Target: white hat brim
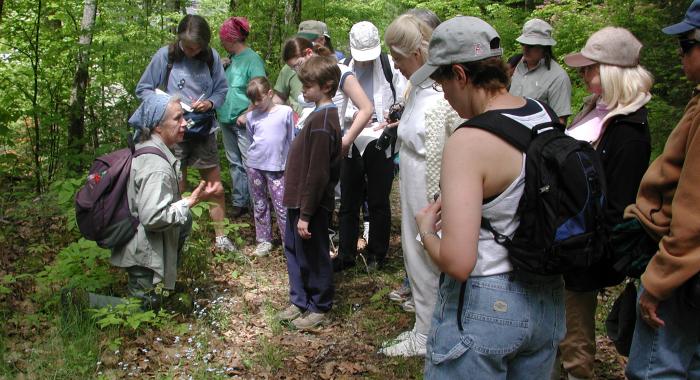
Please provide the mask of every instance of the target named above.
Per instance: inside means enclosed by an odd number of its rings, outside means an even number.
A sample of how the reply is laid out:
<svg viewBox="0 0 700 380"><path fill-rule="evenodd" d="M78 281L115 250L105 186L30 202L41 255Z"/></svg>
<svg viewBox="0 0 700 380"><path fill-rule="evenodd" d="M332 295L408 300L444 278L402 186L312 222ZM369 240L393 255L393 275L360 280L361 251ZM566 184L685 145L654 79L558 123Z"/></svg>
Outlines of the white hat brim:
<svg viewBox="0 0 700 380"><path fill-rule="evenodd" d="M352 58L356 61L370 61L378 58L381 53L381 45L376 46L370 49L363 50L355 49L351 47L351 52Z"/></svg>
<svg viewBox="0 0 700 380"><path fill-rule="evenodd" d="M516 39L517 43L518 42L525 45L535 45L548 46L552 46L556 45L556 41L553 39L542 38L523 36L521 36Z"/></svg>

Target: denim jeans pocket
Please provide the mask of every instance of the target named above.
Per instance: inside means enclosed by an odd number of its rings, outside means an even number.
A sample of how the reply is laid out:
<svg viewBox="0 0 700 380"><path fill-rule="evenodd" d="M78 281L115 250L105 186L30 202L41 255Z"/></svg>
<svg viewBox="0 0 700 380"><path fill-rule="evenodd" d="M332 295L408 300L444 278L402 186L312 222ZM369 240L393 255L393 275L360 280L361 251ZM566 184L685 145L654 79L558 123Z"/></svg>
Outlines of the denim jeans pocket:
<svg viewBox="0 0 700 380"><path fill-rule="evenodd" d="M516 351L524 341L529 329L529 309L525 292L510 286L508 282L488 277L483 279L470 279L466 286L464 302L464 309L460 317L463 328L460 332L457 324L456 305L445 305L444 309L446 312L443 320L433 319L437 326L433 326L434 332L431 337L428 351L431 362L436 365L448 361L458 359L468 351L473 350L481 354L495 355L499 354L503 355ZM455 300L451 297L447 300Z"/></svg>
<svg viewBox="0 0 700 380"><path fill-rule="evenodd" d="M526 292L512 283L485 278L484 280L475 280L470 283L469 294L462 317L462 323L466 338L473 349L483 354L490 354L503 355L516 351L523 343L531 327L529 298Z"/></svg>

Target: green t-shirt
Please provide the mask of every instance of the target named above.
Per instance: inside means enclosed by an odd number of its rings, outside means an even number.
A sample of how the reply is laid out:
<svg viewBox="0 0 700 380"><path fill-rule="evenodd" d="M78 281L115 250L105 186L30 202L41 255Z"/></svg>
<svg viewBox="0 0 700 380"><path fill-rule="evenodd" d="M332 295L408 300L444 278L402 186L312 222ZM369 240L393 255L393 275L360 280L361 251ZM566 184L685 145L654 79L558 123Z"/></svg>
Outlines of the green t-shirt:
<svg viewBox="0 0 700 380"><path fill-rule="evenodd" d="M250 103L245 92L249 81L254 77L266 75L263 61L258 54L249 48L247 48L240 53L231 57L231 63L226 70L226 76L228 83L228 90L224 104L217 109L218 119L221 123L233 124L239 116L246 111Z"/></svg>
<svg viewBox="0 0 700 380"><path fill-rule="evenodd" d="M295 71L287 65L285 64L280 71L276 82L274 88L277 93L287 96L287 102L297 114L301 114L302 108L298 102L298 97L302 91L302 85Z"/></svg>

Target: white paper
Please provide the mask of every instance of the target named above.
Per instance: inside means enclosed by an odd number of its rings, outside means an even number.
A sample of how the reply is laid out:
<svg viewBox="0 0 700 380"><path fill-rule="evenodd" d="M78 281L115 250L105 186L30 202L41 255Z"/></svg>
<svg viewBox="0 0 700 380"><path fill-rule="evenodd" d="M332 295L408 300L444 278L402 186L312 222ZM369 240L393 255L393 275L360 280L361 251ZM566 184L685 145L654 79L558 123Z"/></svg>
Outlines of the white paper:
<svg viewBox="0 0 700 380"><path fill-rule="evenodd" d="M187 112L193 112L193 108L188 104L182 101L180 101L180 104L184 111ZM161 95L165 95L170 96L170 95L163 91L159 88L158 87L155 91L155 93Z"/></svg>

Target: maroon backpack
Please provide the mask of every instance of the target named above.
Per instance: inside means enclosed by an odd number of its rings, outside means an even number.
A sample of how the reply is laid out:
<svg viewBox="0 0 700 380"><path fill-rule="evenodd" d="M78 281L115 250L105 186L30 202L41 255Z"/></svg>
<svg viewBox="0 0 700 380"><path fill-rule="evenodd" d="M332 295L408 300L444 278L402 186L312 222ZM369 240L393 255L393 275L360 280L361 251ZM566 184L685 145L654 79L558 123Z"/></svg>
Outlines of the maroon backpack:
<svg viewBox="0 0 700 380"><path fill-rule="evenodd" d="M130 148L121 149L99 157L94 160L89 172L86 184L77 192L75 200L76 220L80 231L86 239L96 241L99 246L105 248L115 248L127 243L135 235L139 222L138 218L131 214L127 197L127 186L129 179L132 159L143 154L154 154L168 160L160 149L153 147L144 147L134 151Z"/></svg>

